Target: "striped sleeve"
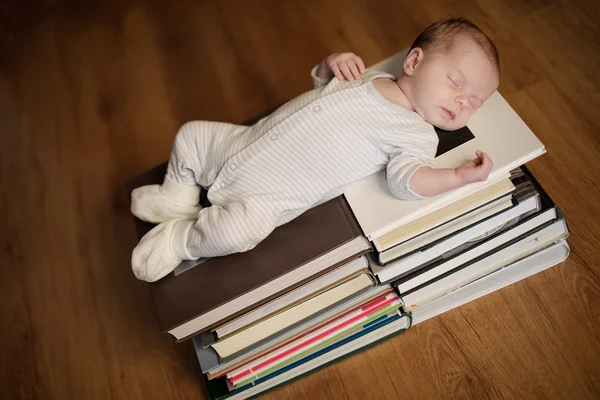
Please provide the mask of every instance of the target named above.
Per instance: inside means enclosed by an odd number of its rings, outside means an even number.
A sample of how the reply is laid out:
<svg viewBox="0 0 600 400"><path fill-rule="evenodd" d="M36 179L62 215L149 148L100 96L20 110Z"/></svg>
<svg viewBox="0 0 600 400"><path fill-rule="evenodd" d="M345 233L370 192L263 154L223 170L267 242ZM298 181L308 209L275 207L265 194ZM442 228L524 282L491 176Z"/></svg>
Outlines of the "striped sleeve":
<svg viewBox="0 0 600 400"><path fill-rule="evenodd" d="M423 166L428 166L433 168L435 164L435 155L438 143L438 138L434 131L416 128L412 130L408 130L402 134L403 143L402 147L397 147L391 152L389 162L386 169L386 178L388 186L393 195L398 198L404 200L417 200L425 198L418 194L411 189L409 183L410 179L417 169Z"/></svg>

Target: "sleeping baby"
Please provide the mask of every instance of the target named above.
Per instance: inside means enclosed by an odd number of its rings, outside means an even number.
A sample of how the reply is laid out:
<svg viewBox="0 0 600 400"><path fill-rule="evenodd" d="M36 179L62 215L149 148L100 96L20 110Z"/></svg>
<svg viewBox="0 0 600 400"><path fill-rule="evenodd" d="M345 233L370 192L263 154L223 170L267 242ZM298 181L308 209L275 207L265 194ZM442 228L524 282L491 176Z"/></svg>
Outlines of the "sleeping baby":
<svg viewBox="0 0 600 400"><path fill-rule="evenodd" d="M195 121L184 124L176 135L163 184L139 187L132 192L132 213L140 219L158 224L142 238L132 254L132 268L137 279L153 282L172 272L182 260L221 256L251 250L275 229L297 217L307 210L342 194L345 186L385 168L389 189L398 199L413 200L436 195L472 182L485 180L492 168L492 160L479 150L474 159L455 169L434 169L434 162L438 141L434 126L447 130L455 130L466 125L470 117L497 88L499 79L498 53L493 43L476 25L465 19L449 19L432 24L415 40L403 64L403 74L399 77L365 68L362 60L352 53L332 54L311 71L315 88L295 98L252 126L242 126L219 122ZM201 189L206 190L211 206L203 208L198 204Z"/></svg>

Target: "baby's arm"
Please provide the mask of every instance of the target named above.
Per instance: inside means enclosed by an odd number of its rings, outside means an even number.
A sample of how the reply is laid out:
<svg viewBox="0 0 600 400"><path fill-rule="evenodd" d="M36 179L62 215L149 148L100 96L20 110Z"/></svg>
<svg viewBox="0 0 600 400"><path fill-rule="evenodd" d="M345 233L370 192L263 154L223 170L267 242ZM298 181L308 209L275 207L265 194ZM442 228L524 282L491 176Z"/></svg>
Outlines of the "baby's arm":
<svg viewBox="0 0 600 400"><path fill-rule="evenodd" d="M428 166L423 166L417 169L412 175L409 180L409 184L413 192L423 197L431 197L473 182L482 181L486 180L492 168L493 164L490 158L484 153L477 151L476 154L478 157L454 169L435 169Z"/></svg>

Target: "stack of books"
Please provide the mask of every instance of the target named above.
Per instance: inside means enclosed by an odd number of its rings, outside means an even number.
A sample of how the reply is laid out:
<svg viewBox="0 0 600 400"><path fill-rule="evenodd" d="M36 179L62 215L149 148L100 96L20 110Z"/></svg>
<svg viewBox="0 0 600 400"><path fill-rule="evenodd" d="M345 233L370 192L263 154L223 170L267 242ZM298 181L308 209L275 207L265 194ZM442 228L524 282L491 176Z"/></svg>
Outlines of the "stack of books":
<svg viewBox="0 0 600 400"><path fill-rule="evenodd" d="M437 167L455 167L474 157L475 149L487 152L495 163L488 181L469 185L434 198L417 201L399 201L388 191L384 171L349 185L343 195L308 211L289 223L280 227L251 251L228 256L182 263L172 274L150 285L160 328L180 341L191 338L211 399L243 399L255 397L405 331L415 324L529 276L564 260L570 251L566 241L568 229L562 214L524 164L545 152L544 147L499 94L495 93L476 114L466 128L453 132L438 131L440 142L436 163ZM142 185L161 183L166 169L165 163L130 183L129 190ZM404 53L400 53L372 67L398 75L401 71ZM141 238L153 225L136 220L137 234Z"/></svg>

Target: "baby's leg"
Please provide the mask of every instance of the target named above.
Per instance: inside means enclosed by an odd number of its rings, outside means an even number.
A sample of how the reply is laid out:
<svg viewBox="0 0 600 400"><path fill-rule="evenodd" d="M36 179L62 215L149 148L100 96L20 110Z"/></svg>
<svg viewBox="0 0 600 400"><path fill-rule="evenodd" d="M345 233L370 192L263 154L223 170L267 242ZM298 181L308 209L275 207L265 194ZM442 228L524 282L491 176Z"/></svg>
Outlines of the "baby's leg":
<svg viewBox="0 0 600 400"><path fill-rule="evenodd" d="M251 201L237 201L222 205L215 205L203 210L199 215L198 220L194 222L186 236L174 240L181 240L193 260L202 257L214 257L247 251L252 249L276 228L281 214L276 206L269 203L250 200Z"/></svg>
<svg viewBox="0 0 600 400"><path fill-rule="evenodd" d="M254 247L276 228L279 219L278 214L273 208L263 205L260 209L241 203L234 203L222 206L217 205L203 209L200 213L197 221L170 221L160 224L145 235L132 253L132 269L138 279L152 282L162 278L174 270L182 260L221 256L250 250Z"/></svg>
<svg viewBox="0 0 600 400"><path fill-rule="evenodd" d="M203 172L202 147L210 141L210 123L203 121L188 122L180 128L174 141L166 175L162 185L150 185L137 188L132 192L132 199L131 210L134 215L143 220L154 223L158 223L174 219L196 219L201 208L199 204L200 186L201 177Z"/></svg>

